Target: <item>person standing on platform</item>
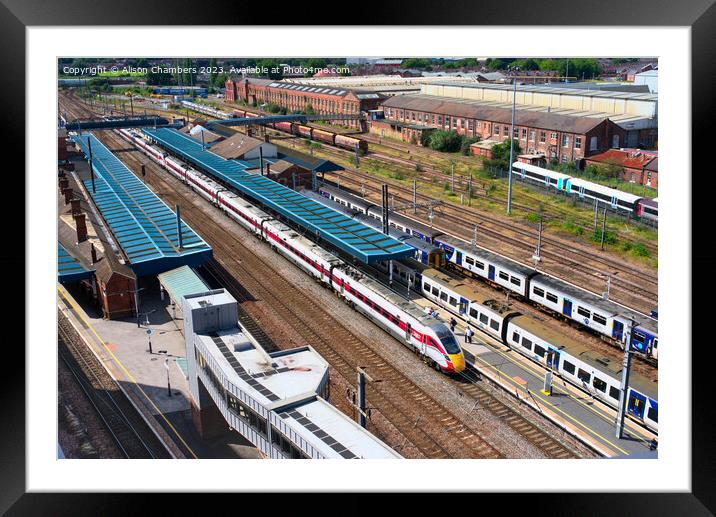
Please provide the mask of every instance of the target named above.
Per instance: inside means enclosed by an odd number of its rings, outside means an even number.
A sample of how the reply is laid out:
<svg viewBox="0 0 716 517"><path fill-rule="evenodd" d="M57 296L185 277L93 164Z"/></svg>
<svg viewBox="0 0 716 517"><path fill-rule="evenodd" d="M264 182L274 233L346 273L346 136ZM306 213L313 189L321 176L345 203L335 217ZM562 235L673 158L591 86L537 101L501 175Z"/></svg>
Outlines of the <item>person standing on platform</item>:
<svg viewBox="0 0 716 517"><path fill-rule="evenodd" d="M454 332L457 325L457 322L454 317L451 317L450 322L449 321L451 332L455 333Z"/></svg>
<svg viewBox="0 0 716 517"><path fill-rule="evenodd" d="M468 325L465 332L465 342L468 343L472 344L472 340L473 332L470 326Z"/></svg>

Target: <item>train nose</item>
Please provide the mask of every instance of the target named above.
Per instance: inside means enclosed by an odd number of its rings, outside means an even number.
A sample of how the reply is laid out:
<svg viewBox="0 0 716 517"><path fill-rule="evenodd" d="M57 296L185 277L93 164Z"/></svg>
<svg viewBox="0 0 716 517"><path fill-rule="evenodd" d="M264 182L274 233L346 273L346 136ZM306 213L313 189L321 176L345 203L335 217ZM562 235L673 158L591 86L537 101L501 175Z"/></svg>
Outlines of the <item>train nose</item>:
<svg viewBox="0 0 716 517"><path fill-rule="evenodd" d="M466 367L465 360L463 353L462 352L458 354L449 355L450 359L456 373L460 373L464 371Z"/></svg>

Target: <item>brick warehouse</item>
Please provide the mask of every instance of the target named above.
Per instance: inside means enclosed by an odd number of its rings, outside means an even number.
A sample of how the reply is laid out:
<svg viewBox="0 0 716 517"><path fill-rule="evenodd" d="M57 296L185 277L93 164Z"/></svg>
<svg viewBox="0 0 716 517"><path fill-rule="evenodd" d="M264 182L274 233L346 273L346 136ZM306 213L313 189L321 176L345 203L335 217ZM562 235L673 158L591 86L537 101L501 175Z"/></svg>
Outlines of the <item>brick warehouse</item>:
<svg viewBox="0 0 716 517"><path fill-rule="evenodd" d="M266 103L272 103L292 111L305 111L309 105L316 114L352 114L359 115L363 112L377 108L385 97L375 92L357 91L346 89L317 86L311 86L264 79L248 78L237 80L228 80L225 84L226 88L225 97L227 101L234 102L241 101L250 105ZM356 120L347 120L340 123L352 127L360 127L360 122Z"/></svg>
<svg viewBox="0 0 716 517"><path fill-rule="evenodd" d="M620 145L625 139L625 130L607 118L588 118L517 109L515 117L515 137L523 151L532 154L542 154L548 159L563 162L576 162L586 157ZM383 104L386 120L415 124L455 131L466 136L477 136L484 140L489 139L501 142L508 138L511 121L511 109L501 108L455 101L449 99L423 95L403 95L389 98Z"/></svg>

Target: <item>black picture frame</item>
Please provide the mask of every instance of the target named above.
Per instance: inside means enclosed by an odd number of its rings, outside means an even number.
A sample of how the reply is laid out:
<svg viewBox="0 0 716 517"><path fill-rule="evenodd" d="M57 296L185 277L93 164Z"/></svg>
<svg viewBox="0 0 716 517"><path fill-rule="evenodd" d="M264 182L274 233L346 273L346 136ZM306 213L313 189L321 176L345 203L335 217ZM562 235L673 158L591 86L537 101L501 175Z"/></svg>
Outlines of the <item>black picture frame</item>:
<svg viewBox="0 0 716 517"><path fill-rule="evenodd" d="M559 25L684 26L691 27L692 57L692 130L693 176L688 176L689 163L684 162L684 170L667 172L682 175L692 186L692 275L699 280L691 301L693 334L684 336L683 347L692 346L692 491L688 493L550 494L481 496L471 499L485 510L491 502L513 514L520 510L553 515L710 515L716 514L716 466L713 393L713 341L703 320L708 321L714 299L716 252L713 246L712 197L709 189L693 188L700 181L713 182L706 163L713 126L716 67L716 7L713 0L692 0L677 2L665 0L603 0L596 2L514 0L500 3L460 2L436 4L417 0L370 5L362 2L351 5L357 16L339 15L335 3L312 3L310 13L303 3L283 6L268 17L265 4L242 2L214 2L209 9L198 3L179 0L103 2L88 0L45 2L22 0L0 0L0 50L3 66L0 119L6 140L5 150L19 150L5 156L3 203L31 198L32 193L25 190L25 177L19 173L24 162L25 134L25 98L25 30L27 26L100 25L224 25L262 22L279 24L285 21L308 25L316 24L315 12L324 12L324 24L348 21L384 25ZM3 237L9 244L0 248L0 262L5 273L5 289L0 301L4 321L2 388L0 392L0 512L10 515L121 515L137 512L140 497L155 498L131 494L25 494L25 365L22 326L16 315L24 304L24 285L9 287L7 281L21 282L17 270L31 276L24 263L25 228L16 223L23 206L4 211ZM361 510L362 497L350 495L339 504L353 513L370 511L371 503ZM162 499L163 513L186 508L185 496ZM457 507L468 502L466 497L443 496L459 512L472 510ZM409 499L423 507L429 499L423 494ZM629 491L629 479L623 479L624 491ZM235 503L236 498L222 498L222 502ZM53 425L54 415L48 415L48 425ZM21 335L10 338L11 333L19 330ZM27 326L32 314L24 314Z"/></svg>

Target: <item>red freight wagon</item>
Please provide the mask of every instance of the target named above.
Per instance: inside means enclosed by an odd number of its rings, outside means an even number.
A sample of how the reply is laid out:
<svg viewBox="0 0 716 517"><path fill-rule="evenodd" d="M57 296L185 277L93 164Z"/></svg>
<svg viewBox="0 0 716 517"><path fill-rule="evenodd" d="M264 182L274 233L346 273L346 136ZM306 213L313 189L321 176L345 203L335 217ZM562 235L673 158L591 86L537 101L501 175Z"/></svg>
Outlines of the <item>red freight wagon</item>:
<svg viewBox="0 0 716 517"><path fill-rule="evenodd" d="M342 135L335 135L335 145L348 149L353 150L357 148L363 151L367 151L368 145L366 141Z"/></svg>
<svg viewBox="0 0 716 517"><path fill-rule="evenodd" d="M332 145L334 144L335 134L330 132L313 128L313 139L321 141L328 143Z"/></svg>
<svg viewBox="0 0 716 517"><path fill-rule="evenodd" d="M283 131L290 133L292 132L291 127L291 123L289 122L278 122L276 123L275 124L275 129Z"/></svg>

